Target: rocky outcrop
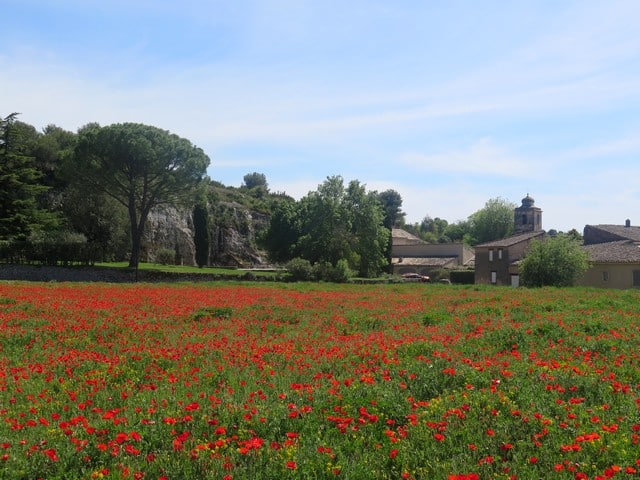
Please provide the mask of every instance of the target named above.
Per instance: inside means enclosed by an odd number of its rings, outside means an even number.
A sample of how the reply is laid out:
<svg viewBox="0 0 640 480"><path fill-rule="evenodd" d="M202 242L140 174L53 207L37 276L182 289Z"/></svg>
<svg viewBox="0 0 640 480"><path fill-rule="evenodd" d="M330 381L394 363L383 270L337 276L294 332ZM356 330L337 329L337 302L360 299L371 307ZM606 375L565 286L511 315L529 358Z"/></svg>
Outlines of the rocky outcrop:
<svg viewBox="0 0 640 480"><path fill-rule="evenodd" d="M266 265L266 256L256 245L256 238L260 231L268 227L269 219L267 215L253 211L238 203L232 202L219 202L209 206L209 229L210 237L209 266L257 267ZM195 265L195 236L192 211L188 209L180 209L170 206L159 206L150 213L145 229L141 259L153 263L165 263L173 251L173 264Z"/></svg>
<svg viewBox="0 0 640 480"><path fill-rule="evenodd" d="M151 263L162 263L166 261L167 252L174 251L173 264L182 265L195 265L195 252L193 222L191 212L186 209L180 209L167 205L161 205L151 211L147 220L142 245L141 260Z"/></svg>

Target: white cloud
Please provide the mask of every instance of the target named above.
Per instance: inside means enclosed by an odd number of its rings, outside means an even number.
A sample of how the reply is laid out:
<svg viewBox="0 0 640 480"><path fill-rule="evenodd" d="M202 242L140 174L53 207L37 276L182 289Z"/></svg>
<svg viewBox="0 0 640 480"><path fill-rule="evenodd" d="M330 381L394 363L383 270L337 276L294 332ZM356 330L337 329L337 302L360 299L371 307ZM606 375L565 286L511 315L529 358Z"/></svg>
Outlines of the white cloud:
<svg viewBox="0 0 640 480"><path fill-rule="evenodd" d="M399 159L400 163L414 170L439 174L463 173L479 175L497 175L505 177L521 177L526 178L531 177L532 172L528 165L528 160L519 157L494 143L490 138L483 138L464 149L453 150L440 153L406 153L401 155Z"/></svg>

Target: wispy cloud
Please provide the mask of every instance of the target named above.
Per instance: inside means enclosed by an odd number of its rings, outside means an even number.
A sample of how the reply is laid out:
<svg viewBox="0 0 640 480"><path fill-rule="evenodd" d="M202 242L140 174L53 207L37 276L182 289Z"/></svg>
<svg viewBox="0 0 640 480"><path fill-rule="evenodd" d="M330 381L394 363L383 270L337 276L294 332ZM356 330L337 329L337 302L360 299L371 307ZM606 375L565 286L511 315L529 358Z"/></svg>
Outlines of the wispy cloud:
<svg viewBox="0 0 640 480"><path fill-rule="evenodd" d="M399 163L415 171L429 172L437 174L464 173L475 175L486 175L508 177L517 177L526 178L531 176L531 169L526 167L530 164L526 159L520 158L506 149L497 145L489 138L483 138L463 149L455 149L439 153L406 153L400 156Z"/></svg>

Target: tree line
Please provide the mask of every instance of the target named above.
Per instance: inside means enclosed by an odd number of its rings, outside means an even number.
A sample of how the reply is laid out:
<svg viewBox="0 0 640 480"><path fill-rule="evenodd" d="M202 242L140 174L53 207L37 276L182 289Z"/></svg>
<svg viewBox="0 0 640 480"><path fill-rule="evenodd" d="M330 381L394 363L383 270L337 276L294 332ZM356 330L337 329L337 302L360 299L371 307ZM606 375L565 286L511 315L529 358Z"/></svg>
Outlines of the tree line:
<svg viewBox="0 0 640 480"><path fill-rule="evenodd" d="M217 199L213 191L222 185L207 177L208 156L188 140L156 127L134 123L126 123L104 126L94 123L83 126L75 134L51 124L41 131L19 120L19 114L15 113L0 119L0 257L9 261L36 261L45 263L106 261L127 259L131 267L138 266L145 225L151 209L163 204L185 205L192 209L197 264L207 266L210 238L210 205ZM257 239L273 263L288 264L302 276L340 280L352 275L374 277L386 272L390 263L392 227L401 227L429 242L464 242L471 245L506 237L512 233L514 204L499 197L492 199L465 220L453 223L427 216L420 223L406 224L400 194L394 190L370 191L356 179L347 182L340 176L330 176L314 191L297 201L285 194L270 192L265 174L254 172L246 175L238 193L244 203L258 204L270 218L270 223Z"/></svg>

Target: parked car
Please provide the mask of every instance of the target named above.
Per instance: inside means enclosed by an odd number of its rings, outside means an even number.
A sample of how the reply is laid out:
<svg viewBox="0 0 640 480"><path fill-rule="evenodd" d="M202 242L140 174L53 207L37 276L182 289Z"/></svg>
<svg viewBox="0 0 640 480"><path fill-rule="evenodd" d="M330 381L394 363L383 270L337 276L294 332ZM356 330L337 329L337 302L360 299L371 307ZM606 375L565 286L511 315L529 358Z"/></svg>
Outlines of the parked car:
<svg viewBox="0 0 640 480"><path fill-rule="evenodd" d="M407 282L430 282L430 277L425 275L423 275L416 273L407 273L402 275L403 280Z"/></svg>

